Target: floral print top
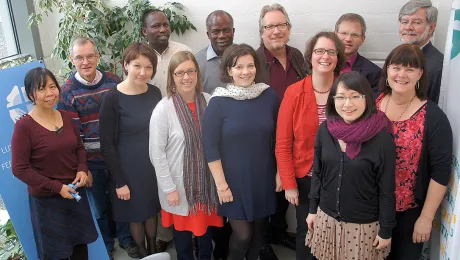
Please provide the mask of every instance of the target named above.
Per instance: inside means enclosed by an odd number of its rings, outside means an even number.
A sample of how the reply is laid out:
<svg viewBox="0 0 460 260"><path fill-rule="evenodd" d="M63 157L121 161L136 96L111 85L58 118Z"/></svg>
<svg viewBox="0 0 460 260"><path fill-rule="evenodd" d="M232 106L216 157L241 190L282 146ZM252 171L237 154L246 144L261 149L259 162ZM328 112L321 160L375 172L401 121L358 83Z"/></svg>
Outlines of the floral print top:
<svg viewBox="0 0 460 260"><path fill-rule="evenodd" d="M396 147L396 211L401 212L418 206L415 201L415 196L414 192L416 183L416 179L422 147L423 146L422 142L424 134L426 107L426 102L419 110L412 115L409 119L401 121L392 121L394 132L394 136ZM377 107L379 107L384 97L383 93L376 101Z"/></svg>

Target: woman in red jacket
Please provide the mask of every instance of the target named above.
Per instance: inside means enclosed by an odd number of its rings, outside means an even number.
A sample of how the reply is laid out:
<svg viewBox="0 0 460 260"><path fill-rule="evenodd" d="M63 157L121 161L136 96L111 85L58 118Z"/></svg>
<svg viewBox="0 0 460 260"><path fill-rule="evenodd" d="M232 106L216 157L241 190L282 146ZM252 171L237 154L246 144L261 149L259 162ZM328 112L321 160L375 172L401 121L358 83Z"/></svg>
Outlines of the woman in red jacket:
<svg viewBox="0 0 460 260"><path fill-rule="evenodd" d="M308 231L306 220L309 210L309 200L308 196L310 189L315 137L319 124L325 120L325 109L327 98L333 84L335 77L339 75L342 66L345 61L344 48L342 43L333 32L320 32L311 38L307 45L305 56L309 76L287 88L278 115L276 142L276 156L279 174L286 198L289 202L296 206L297 229L296 244L296 260L303 260L312 258L309 248L305 247L305 237Z"/></svg>

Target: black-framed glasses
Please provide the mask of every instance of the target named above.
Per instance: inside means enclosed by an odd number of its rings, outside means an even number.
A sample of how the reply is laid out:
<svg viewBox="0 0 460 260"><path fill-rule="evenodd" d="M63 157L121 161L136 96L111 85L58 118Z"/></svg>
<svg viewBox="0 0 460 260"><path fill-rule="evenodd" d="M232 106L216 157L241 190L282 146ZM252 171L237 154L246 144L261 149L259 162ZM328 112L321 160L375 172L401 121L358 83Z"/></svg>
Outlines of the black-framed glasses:
<svg viewBox="0 0 460 260"><path fill-rule="evenodd" d="M194 76L197 72L197 70L195 69L190 69L186 71L182 71L174 72L174 75L177 77L184 77L186 73L189 76Z"/></svg>
<svg viewBox="0 0 460 260"><path fill-rule="evenodd" d="M318 55L324 55L327 51L328 55L333 56L337 56L338 52L336 50L330 49L314 49L313 52Z"/></svg>
<svg viewBox="0 0 460 260"><path fill-rule="evenodd" d="M284 23L273 25L264 25L263 28L268 31L274 30L275 26L279 31L283 31L286 30L289 24L290 23L286 22Z"/></svg>

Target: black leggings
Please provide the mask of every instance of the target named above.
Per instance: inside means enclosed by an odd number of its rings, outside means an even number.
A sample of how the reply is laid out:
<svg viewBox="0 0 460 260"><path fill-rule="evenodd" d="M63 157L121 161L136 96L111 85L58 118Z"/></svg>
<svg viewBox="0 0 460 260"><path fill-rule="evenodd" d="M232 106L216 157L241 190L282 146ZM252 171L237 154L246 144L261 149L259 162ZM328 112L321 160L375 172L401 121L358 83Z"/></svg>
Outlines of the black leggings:
<svg viewBox="0 0 460 260"><path fill-rule="evenodd" d="M263 233L266 223L266 218L261 218L250 222L246 220L230 220L230 224L233 230L232 234L230 238L230 247L229 260L243 260L246 256L246 260L256 260L258 257L260 249L262 242Z"/></svg>
<svg viewBox="0 0 460 260"><path fill-rule="evenodd" d="M63 259L61 260L88 260L88 248L86 244L82 244L74 246L72 254L69 258Z"/></svg>
<svg viewBox="0 0 460 260"><path fill-rule="evenodd" d="M153 216L155 217L150 218L145 221L141 222L130 222L129 224L131 235L136 244L139 251L139 255L141 258L155 253L156 238L157 228L158 216ZM145 246L145 241L147 238L147 249Z"/></svg>

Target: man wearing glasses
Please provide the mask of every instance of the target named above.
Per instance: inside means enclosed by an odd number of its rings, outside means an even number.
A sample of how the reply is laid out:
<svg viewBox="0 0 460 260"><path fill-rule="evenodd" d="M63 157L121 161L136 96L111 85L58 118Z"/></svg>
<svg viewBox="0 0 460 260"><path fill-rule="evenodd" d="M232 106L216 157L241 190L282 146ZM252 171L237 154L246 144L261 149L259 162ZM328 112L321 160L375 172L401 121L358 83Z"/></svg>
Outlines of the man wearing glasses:
<svg viewBox="0 0 460 260"><path fill-rule="evenodd" d="M271 5L267 5L262 8L259 20L259 30L261 38L261 45L256 52L259 59L261 71L256 72L260 75L261 81L267 84L274 89L281 101L288 86L304 78L307 74L304 58L301 52L297 49L287 45L292 27L287 13L284 7L276 3ZM277 212L270 217L270 222L264 237L264 241L259 255L261 260L278 260L269 243L277 244L281 244L295 251L296 245L295 238L287 234L286 230L287 226L286 218L286 213L290 203L285 198L285 193L280 185L277 185Z"/></svg>
<svg viewBox="0 0 460 260"><path fill-rule="evenodd" d="M341 73L352 71L356 71L366 77L370 84L377 98L378 91L378 84L379 82L381 69L372 62L358 53L359 49L365 40L366 26L364 19L361 15L353 13L345 13L337 21L335 27L335 33L342 42L345 48L346 62L342 68Z"/></svg>
<svg viewBox="0 0 460 260"><path fill-rule="evenodd" d="M437 103L438 103L439 98L444 55L433 46L430 40L435 30L436 26L438 12L437 8L433 7L430 0L411 0L402 7L399 13L399 32L402 43L414 44L420 47L425 55L426 65L428 72L429 85L428 92L428 98Z"/></svg>
<svg viewBox="0 0 460 260"><path fill-rule="evenodd" d="M70 112L78 128L87 153L87 162L90 174L87 175L92 176L92 187L87 188L88 192L88 198L94 215L96 219L110 259L113 259L114 247L114 241L109 226L109 219L110 211L108 195L110 173L101 153L99 135L99 109L104 95L112 88L116 87L120 80L118 76L109 72L100 71L96 68L99 61L99 55L94 41L86 37L77 37L72 42L69 49L71 62L75 66L76 70L61 87L61 96L57 108ZM128 223L120 222L116 222L116 231L119 242L121 248L125 249L130 257L135 258L138 256L138 251L130 233Z"/></svg>

